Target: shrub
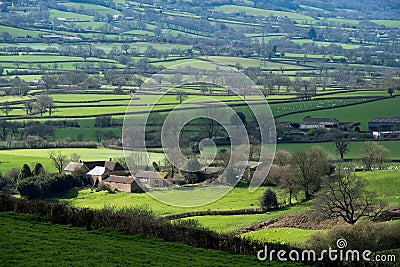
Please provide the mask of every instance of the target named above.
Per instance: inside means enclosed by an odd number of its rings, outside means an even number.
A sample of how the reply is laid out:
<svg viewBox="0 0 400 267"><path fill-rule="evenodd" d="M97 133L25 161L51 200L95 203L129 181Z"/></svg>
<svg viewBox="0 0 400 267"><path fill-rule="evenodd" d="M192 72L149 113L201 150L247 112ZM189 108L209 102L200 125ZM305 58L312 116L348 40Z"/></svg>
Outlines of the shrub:
<svg viewBox="0 0 400 267"><path fill-rule="evenodd" d="M362 221L354 225L348 225L335 228L331 230L326 234L319 233L312 235L308 241L306 246L314 249L318 251L321 251L330 247L336 247L336 240L343 238L347 240L347 245L346 249L356 249L360 251L369 250L376 252L385 250L396 249L400 248L400 222L382 223L374 223L370 221Z"/></svg>
<svg viewBox="0 0 400 267"><path fill-rule="evenodd" d="M277 197L275 192L268 188L263 194L260 199L260 207L265 210L267 210L271 208L277 207L278 205Z"/></svg>

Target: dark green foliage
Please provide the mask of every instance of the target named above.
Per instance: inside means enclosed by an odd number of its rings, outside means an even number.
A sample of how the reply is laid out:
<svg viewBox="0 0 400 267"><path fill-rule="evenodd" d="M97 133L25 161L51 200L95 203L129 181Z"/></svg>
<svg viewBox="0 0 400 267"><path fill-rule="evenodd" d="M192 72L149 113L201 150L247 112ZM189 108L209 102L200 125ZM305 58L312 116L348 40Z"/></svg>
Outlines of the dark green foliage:
<svg viewBox="0 0 400 267"><path fill-rule="evenodd" d="M5 175L3 177L1 173L0 174L0 191L11 193L15 192L16 186L16 185L20 171L20 170L15 168L11 170Z"/></svg>
<svg viewBox="0 0 400 267"><path fill-rule="evenodd" d="M348 246L345 249L357 249L360 251L369 250L374 252L400 248L400 222L386 223L375 223L368 221L363 221L354 225L348 225L332 229L327 234L319 233L312 236L307 243L307 246L319 251L331 247L336 248L336 241L341 238L346 238Z"/></svg>
<svg viewBox="0 0 400 267"><path fill-rule="evenodd" d="M67 175L55 174L57 175L41 176L32 176L18 180L17 185L17 189L21 195L26 197L30 199L41 198L45 198L51 196L52 194L65 191L74 187L77 187L89 184L89 180L85 178L84 180L78 177L71 175Z"/></svg>
<svg viewBox="0 0 400 267"><path fill-rule="evenodd" d="M21 169L19 174L18 179L22 179L32 176L32 173L30 167L26 164L24 164Z"/></svg>
<svg viewBox="0 0 400 267"><path fill-rule="evenodd" d="M268 188L263 194L261 197L260 202L261 209L268 210L271 208L277 207L278 205L277 197L275 192Z"/></svg>
<svg viewBox="0 0 400 267"><path fill-rule="evenodd" d="M95 118L95 122L94 127L99 128L103 128L112 126L111 125L111 116L99 116Z"/></svg>
<svg viewBox="0 0 400 267"><path fill-rule="evenodd" d="M36 163L32 171L32 175L35 176L40 176L45 174L45 170L42 164L40 163Z"/></svg>

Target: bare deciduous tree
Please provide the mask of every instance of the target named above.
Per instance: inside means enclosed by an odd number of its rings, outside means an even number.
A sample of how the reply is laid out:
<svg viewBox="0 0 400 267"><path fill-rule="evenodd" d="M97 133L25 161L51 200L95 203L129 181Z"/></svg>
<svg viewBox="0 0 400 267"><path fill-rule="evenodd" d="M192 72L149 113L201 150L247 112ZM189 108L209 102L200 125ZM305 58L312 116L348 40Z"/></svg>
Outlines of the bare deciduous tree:
<svg viewBox="0 0 400 267"><path fill-rule="evenodd" d="M328 180L324 189L318 195L315 202L313 202L315 210L320 214L330 218L341 218L346 222L350 224L355 224L360 218L365 217L371 218L377 216L382 211L384 204L376 200L376 192L371 192L366 190L366 180L356 175L350 171L345 171L345 174L339 173Z"/></svg>
<svg viewBox="0 0 400 267"><path fill-rule="evenodd" d="M50 159L52 160L53 164L61 175L62 171L63 172L65 166L67 165L68 161L67 156L62 154L61 151L57 151L59 152L50 152L49 155Z"/></svg>
<svg viewBox="0 0 400 267"><path fill-rule="evenodd" d="M325 152L322 148L318 147L313 147L312 149L295 152L293 155L292 165L296 170L297 176L301 189L304 191L306 199L311 199L314 193L319 189L321 182L322 177L326 174L328 169L327 158Z"/></svg>
<svg viewBox="0 0 400 267"><path fill-rule="evenodd" d="M366 170L370 170L377 165L378 169L383 167L383 163L387 160L388 149L382 146L377 143L372 141L367 141L369 142L365 142L361 149L360 158L363 163Z"/></svg>

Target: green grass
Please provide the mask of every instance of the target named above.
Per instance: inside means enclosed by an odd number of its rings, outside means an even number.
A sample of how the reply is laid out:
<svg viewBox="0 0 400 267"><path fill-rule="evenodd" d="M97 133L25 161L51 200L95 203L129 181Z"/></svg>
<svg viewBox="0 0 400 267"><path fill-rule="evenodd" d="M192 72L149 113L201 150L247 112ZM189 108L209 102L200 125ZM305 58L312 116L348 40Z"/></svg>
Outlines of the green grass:
<svg viewBox="0 0 400 267"><path fill-rule="evenodd" d="M370 171L356 174L368 180L368 184L367 188L372 191L376 191L378 199L387 203L389 208L394 208L400 206L400 170L379 170L375 171Z"/></svg>
<svg viewBox="0 0 400 267"><path fill-rule="evenodd" d="M277 144L277 150L282 149L292 153L300 150L304 150L316 145L323 147L328 153L332 158L338 159L339 155L336 153L335 148L333 142L326 142L322 143L301 143L281 144ZM400 159L400 142L396 141L378 141L378 145L379 144L387 148L389 151L388 157L394 159ZM358 158L361 147L365 142L350 142L349 147L349 152L345 154L344 158Z"/></svg>
<svg viewBox="0 0 400 267"><path fill-rule="evenodd" d="M129 100L131 99L130 95L125 95L105 94L51 94L53 95L49 95L53 98L54 101L63 101L72 102L83 101L101 100L120 99L124 99L122 98ZM64 103L61 104L64 105Z"/></svg>
<svg viewBox="0 0 400 267"><path fill-rule="evenodd" d="M246 13L247 15L260 16L268 17L269 16L286 16L293 20L301 22L302 21L309 21L307 22L312 23L316 20L315 19L309 16L301 14L289 12L277 11L271 10L267 10L256 8L243 6L233 5L222 5L224 6L219 6L215 8L214 7L214 11L221 12L228 14L230 14L240 12Z"/></svg>
<svg viewBox="0 0 400 267"><path fill-rule="evenodd" d="M219 232L231 232L237 230L242 229L248 226L254 225L254 224L285 215L295 213L299 211L308 207L310 203L304 203L292 207L286 208L280 210L262 214L240 215L235 215L203 216L198 216L187 218L188 219L195 219L202 225L212 230Z"/></svg>
<svg viewBox="0 0 400 267"><path fill-rule="evenodd" d="M80 14L79 14L72 12L66 12L58 10L52 9L49 10L50 14L50 17L54 19L61 18L65 18L70 19L70 18L74 19L87 20L92 20L93 17L91 16Z"/></svg>
<svg viewBox="0 0 400 267"><path fill-rule="evenodd" d="M380 25L384 25L388 27L393 27L400 28L400 20L372 20L370 21Z"/></svg>
<svg viewBox="0 0 400 267"><path fill-rule="evenodd" d="M122 129L118 128L105 128L97 129L93 127L94 128L77 128L72 127L68 128L55 128L55 133L54 140L62 140L66 138L73 138L75 141L81 133L82 134L84 135L83 141L94 141L96 137L93 137L94 132L97 131L103 132L107 132L111 131L112 132L119 138L121 138Z"/></svg>
<svg viewBox="0 0 400 267"><path fill-rule="evenodd" d="M105 191L99 192L95 192L88 189L80 190L78 196L72 199L64 199L77 207L103 208L107 205L117 208L141 206L146 206L151 208L155 214L160 215L171 214L191 211L204 210L227 210L251 208L258 208L258 198L266 188L261 188L251 194L247 188L233 188L228 194L214 202L206 205L194 207L182 207L165 204L153 198L147 194L142 194L120 193L110 194ZM200 201L206 197L208 198L226 191L227 187L223 186L217 187L195 188L189 188L185 190L178 190L156 191L153 192L156 196L173 201L177 201L184 204L187 198L187 203L194 203L195 200Z"/></svg>
<svg viewBox="0 0 400 267"><path fill-rule="evenodd" d="M26 62L31 63L44 62L55 63L53 62L72 61L84 61L84 59L80 57L65 56L61 56L43 55L35 54L37 55L25 55L5 56L0 56L0 62L9 61L14 62L18 61L19 62Z"/></svg>
<svg viewBox="0 0 400 267"><path fill-rule="evenodd" d="M9 102L20 101L29 99L29 97L25 96L0 96L0 103Z"/></svg>
<svg viewBox="0 0 400 267"><path fill-rule="evenodd" d="M334 100L323 100L305 101L301 101L289 103L284 103L274 104L270 105L270 107L274 116L285 114L290 112L301 111L306 111L310 109L332 107L334 107L351 103L356 103L362 101L366 99L342 99L338 100L336 99ZM286 121L288 117L295 115L290 115L279 118L282 121ZM301 121L305 117L304 113L300 113L301 117ZM299 114L294 114L297 115Z"/></svg>
<svg viewBox="0 0 400 267"><path fill-rule="evenodd" d="M255 256L234 255L218 251L195 248L179 243L166 242L160 239L149 238L139 235L128 235L116 230L100 230L88 231L83 228L52 224L32 215L25 215L14 213L0 213L0 236L2 252L0 258L3 266L234 266L265 266L264 262L259 262Z"/></svg>
<svg viewBox="0 0 400 267"><path fill-rule="evenodd" d="M29 35L30 36L35 37L39 37L39 35L44 34L45 34L45 32L29 30L27 30L11 27L0 25L0 34L4 32L8 32L12 37L25 37ZM27 46L29 45L24 45Z"/></svg>
<svg viewBox="0 0 400 267"><path fill-rule="evenodd" d="M294 228L283 227L281 228L272 228L266 229L245 233L240 236L247 237L252 239L266 242L270 242L288 244L298 244L306 242L312 234L319 232L326 232L326 230L309 230Z"/></svg>
<svg viewBox="0 0 400 267"><path fill-rule="evenodd" d="M378 117L387 117L398 116L400 102L400 98L398 96L397 98L393 98L352 106L338 108L325 110L315 111L290 115L286 116L280 118L281 121L301 121L305 116L318 117L333 117L341 121L346 121L359 122L362 124L360 126L362 130L367 130L368 126L368 121L372 120Z"/></svg>
<svg viewBox="0 0 400 267"><path fill-rule="evenodd" d="M344 49L356 49L360 47L360 45L354 44L350 44L333 42L315 41L308 39L293 39L292 41L295 43L303 44L306 43L312 43L321 46L337 45L342 47Z"/></svg>
<svg viewBox="0 0 400 267"><path fill-rule="evenodd" d="M114 15L118 15L121 13L117 10L113 9L99 5L94 4L82 3L72 3L68 2L70 3L64 3L62 4L68 7L74 7L78 9L78 10L82 8L93 11L95 11L103 15L109 14Z"/></svg>

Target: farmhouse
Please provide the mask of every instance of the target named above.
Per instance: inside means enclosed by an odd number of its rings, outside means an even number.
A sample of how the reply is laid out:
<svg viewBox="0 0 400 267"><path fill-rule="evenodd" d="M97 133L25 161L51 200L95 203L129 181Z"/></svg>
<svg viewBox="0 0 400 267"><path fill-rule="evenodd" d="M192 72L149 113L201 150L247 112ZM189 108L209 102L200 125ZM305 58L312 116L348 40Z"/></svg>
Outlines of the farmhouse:
<svg viewBox="0 0 400 267"><path fill-rule="evenodd" d="M373 132L374 138L378 138L396 133L400 133L400 116L395 116L397 117L381 118L376 118L373 120L368 122L368 129Z"/></svg>
<svg viewBox="0 0 400 267"><path fill-rule="evenodd" d="M86 173L90 170L89 169L84 163L80 162L69 162L67 166L64 168L64 172L67 174L72 174L73 171L81 170Z"/></svg>
<svg viewBox="0 0 400 267"><path fill-rule="evenodd" d="M86 175L93 180L93 185L98 185L96 184L102 183L105 178L108 177L111 171L106 167L96 166L96 167L89 171Z"/></svg>
<svg viewBox="0 0 400 267"><path fill-rule="evenodd" d="M124 176L110 175L110 176L106 178L103 180L104 184L108 185L112 188L122 192L132 192L140 190L140 186L136 183L135 178L131 176Z"/></svg>
<svg viewBox="0 0 400 267"><path fill-rule="evenodd" d="M166 187L170 185L166 179L168 177L168 173L164 172L146 171L142 171L135 174L136 179L142 184L148 187L153 188L157 188Z"/></svg>
<svg viewBox="0 0 400 267"><path fill-rule="evenodd" d="M313 118L309 116L308 116L303 119L303 122L300 122L300 129L304 129L323 128L338 128L339 126L339 122L337 119L333 118Z"/></svg>
<svg viewBox="0 0 400 267"><path fill-rule="evenodd" d="M94 169L96 166L105 167L110 171L110 174L115 175L124 175L125 173L125 168L119 163L115 161L112 161L111 157L109 161L85 161L83 162L89 169L90 170Z"/></svg>

